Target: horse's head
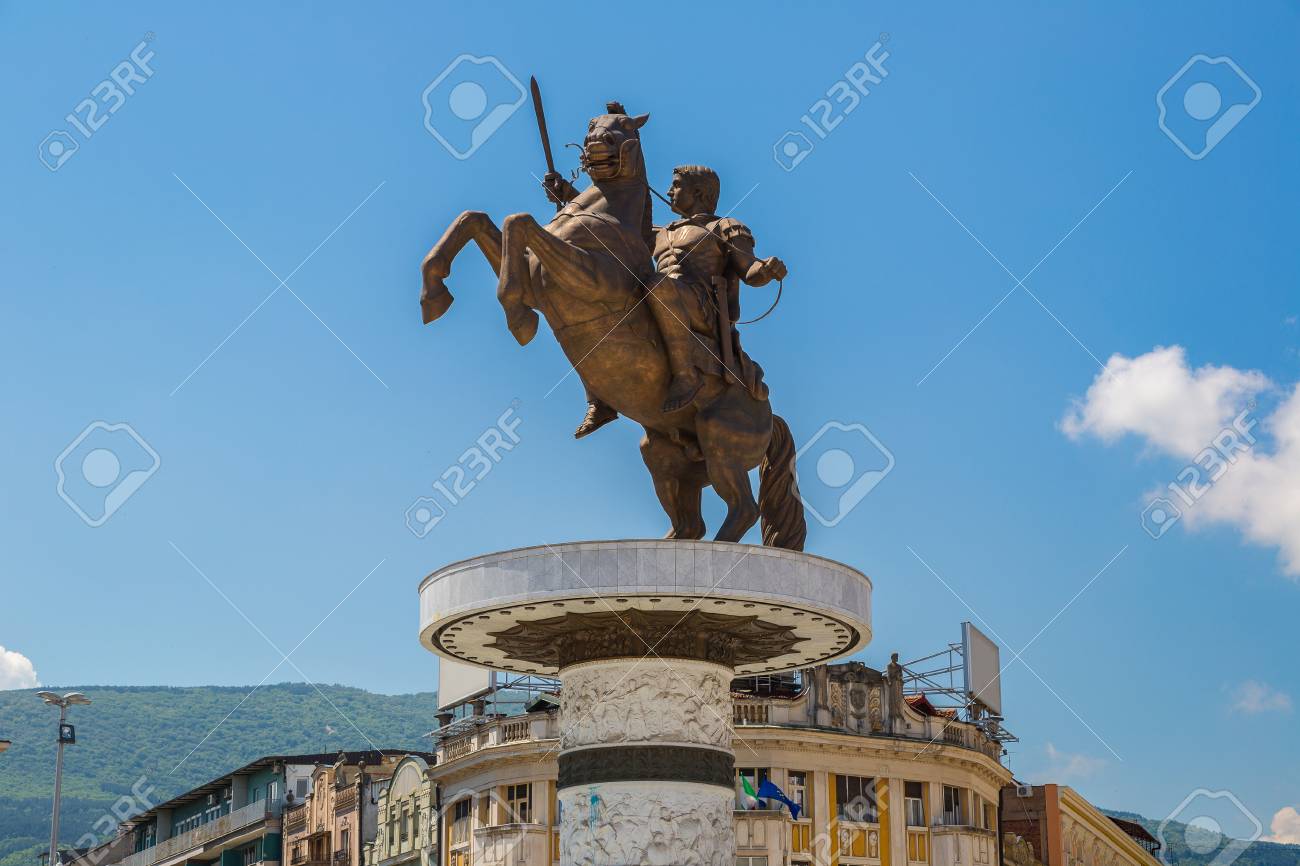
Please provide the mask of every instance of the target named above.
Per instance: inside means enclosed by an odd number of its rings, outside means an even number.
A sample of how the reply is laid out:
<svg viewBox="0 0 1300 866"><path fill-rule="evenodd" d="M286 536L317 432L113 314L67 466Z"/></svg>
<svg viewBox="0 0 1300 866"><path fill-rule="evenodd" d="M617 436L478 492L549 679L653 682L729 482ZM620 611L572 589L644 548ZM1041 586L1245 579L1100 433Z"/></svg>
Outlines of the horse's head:
<svg viewBox="0 0 1300 866"><path fill-rule="evenodd" d="M595 117L591 120L583 145L581 165L594 182L629 179L643 177L645 170L640 146L639 129L650 119L648 114L630 116L623 112L622 106L617 103L610 103L607 107L609 113Z"/></svg>

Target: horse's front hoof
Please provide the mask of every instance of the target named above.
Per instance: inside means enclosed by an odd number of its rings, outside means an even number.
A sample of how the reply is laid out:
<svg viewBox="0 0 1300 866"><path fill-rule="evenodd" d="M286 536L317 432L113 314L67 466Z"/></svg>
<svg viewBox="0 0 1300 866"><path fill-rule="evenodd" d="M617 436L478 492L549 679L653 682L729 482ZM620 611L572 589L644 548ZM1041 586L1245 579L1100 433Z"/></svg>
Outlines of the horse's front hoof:
<svg viewBox="0 0 1300 866"><path fill-rule="evenodd" d="M539 317L535 310L523 308L519 311L508 317L508 327L514 337L521 346L527 345L535 336L539 325Z"/></svg>
<svg viewBox="0 0 1300 866"><path fill-rule="evenodd" d="M420 300L423 323L428 324L440 317L449 309L455 299L447 288L440 277L426 274Z"/></svg>

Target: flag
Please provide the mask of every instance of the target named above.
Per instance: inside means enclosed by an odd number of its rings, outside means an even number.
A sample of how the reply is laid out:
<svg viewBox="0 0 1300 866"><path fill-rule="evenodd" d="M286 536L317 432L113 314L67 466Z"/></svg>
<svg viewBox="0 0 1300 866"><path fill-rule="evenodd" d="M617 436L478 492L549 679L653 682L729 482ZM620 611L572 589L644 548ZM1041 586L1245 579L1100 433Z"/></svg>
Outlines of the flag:
<svg viewBox="0 0 1300 866"><path fill-rule="evenodd" d="M759 798L747 776L742 773L740 777L744 794L753 801L747 808L754 808L758 805Z"/></svg>
<svg viewBox="0 0 1300 866"><path fill-rule="evenodd" d="M769 780L764 780L761 784L756 795L752 795L752 790L746 781L746 792L759 799L774 799L786 805L790 811L793 820L797 820L801 811L799 804L788 798L781 789Z"/></svg>
<svg viewBox="0 0 1300 866"><path fill-rule="evenodd" d="M759 799L748 777L743 774L740 777L744 794L753 802L749 804L749 808L756 808Z"/></svg>

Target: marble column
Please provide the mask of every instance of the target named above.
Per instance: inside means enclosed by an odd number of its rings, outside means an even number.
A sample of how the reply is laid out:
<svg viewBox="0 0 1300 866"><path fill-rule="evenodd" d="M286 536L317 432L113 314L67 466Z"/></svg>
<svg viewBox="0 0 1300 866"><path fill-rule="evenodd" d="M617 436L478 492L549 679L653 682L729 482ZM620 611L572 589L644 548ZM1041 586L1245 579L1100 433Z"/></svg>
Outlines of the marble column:
<svg viewBox="0 0 1300 866"><path fill-rule="evenodd" d="M730 685L733 669L710 661L651 658L640 660L626 658L585 662L561 668L561 749L559 757L560 846L562 866L732 866L734 862L734 755L732 748Z"/></svg>

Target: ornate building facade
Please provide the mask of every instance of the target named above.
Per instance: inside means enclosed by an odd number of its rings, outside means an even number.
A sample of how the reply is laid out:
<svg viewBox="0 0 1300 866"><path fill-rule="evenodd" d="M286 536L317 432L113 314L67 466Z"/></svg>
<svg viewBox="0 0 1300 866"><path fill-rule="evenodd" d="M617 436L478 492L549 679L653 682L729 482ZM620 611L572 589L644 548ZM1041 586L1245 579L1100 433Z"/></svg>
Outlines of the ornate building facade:
<svg viewBox="0 0 1300 866"><path fill-rule="evenodd" d="M340 753L333 763L317 766L311 774L309 792L285 808L282 816L284 861L290 866L361 866L369 861L363 857L366 846L375 840L378 829L378 802L400 763L408 754L394 749L361 753Z"/></svg>
<svg viewBox="0 0 1300 866"><path fill-rule="evenodd" d="M422 756L412 755L402 760L394 769L390 782L378 796L377 807L378 826L374 840L366 847L365 866L437 866L438 791L430 771L430 765Z"/></svg>
<svg viewBox="0 0 1300 866"><path fill-rule="evenodd" d="M1010 786L1002 791L1003 829L1008 835L1018 837L1027 850L1021 856L1032 854L1032 861L1047 866L1155 866L1159 843L1141 825L1105 816L1074 790L1066 786L1049 784L1038 786Z"/></svg>
<svg viewBox="0 0 1300 866"><path fill-rule="evenodd" d="M737 866L783 866L788 863L849 866L998 866L999 793L1013 778L1000 761L1002 748L981 729L933 709L922 699L905 699L887 676L858 662L808 669L802 689L759 689L732 695L732 719L697 719L697 724L733 726L736 762L733 820L737 836ZM439 861L450 866L541 866L560 862L560 839L556 789L560 743L590 727L624 726L634 720L607 719L607 707L598 701L572 701L562 695L563 709L535 704L526 715L509 717L478 716L461 720L440 731L436 764L427 775L440 787ZM651 676L628 685L644 694L648 711L635 723L654 726L654 694L669 685ZM590 810L609 808L594 787L582 797ZM798 811L780 801L763 783L773 784Z"/></svg>

